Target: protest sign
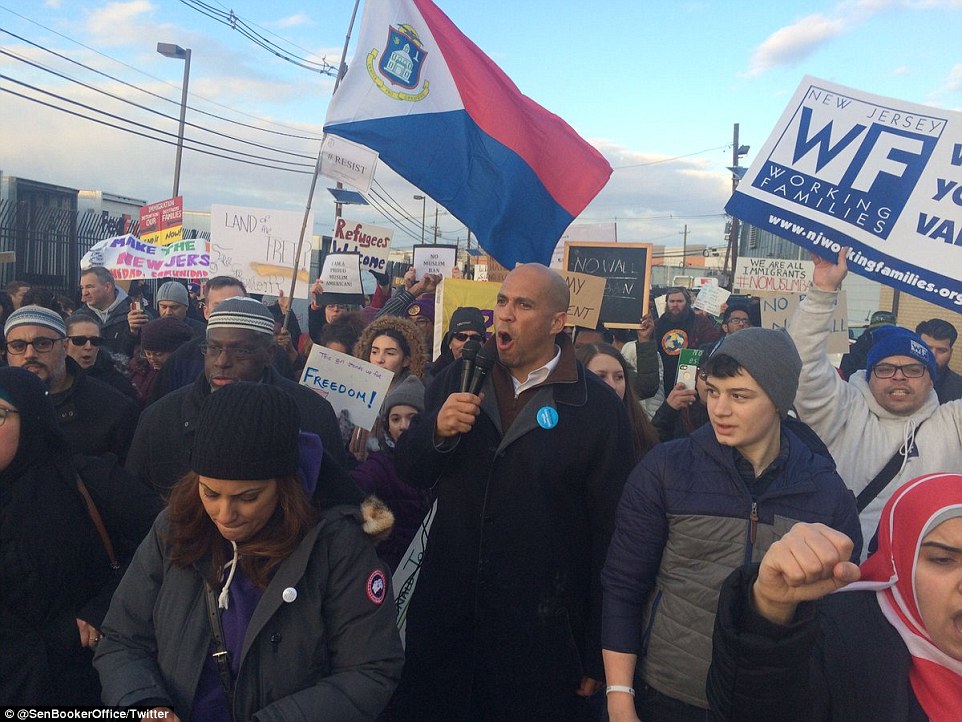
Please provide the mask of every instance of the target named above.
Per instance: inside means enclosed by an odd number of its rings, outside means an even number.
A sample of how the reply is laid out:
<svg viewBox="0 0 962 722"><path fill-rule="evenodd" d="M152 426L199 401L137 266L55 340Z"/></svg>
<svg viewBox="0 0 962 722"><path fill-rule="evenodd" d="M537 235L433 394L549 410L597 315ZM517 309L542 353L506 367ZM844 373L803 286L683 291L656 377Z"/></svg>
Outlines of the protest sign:
<svg viewBox="0 0 962 722"><path fill-rule="evenodd" d="M714 284L706 284L701 286L697 296L693 304L693 308L700 309L713 316L719 316L723 313L721 306L726 302L731 292Z"/></svg>
<svg viewBox="0 0 962 722"><path fill-rule="evenodd" d="M81 259L81 268L86 269L95 266L106 267L117 280L166 278L203 279L209 277L209 243L203 239L189 239L166 245L147 244L131 234L98 241Z"/></svg>
<svg viewBox="0 0 962 722"><path fill-rule="evenodd" d="M617 222L601 222L599 223L580 223L568 227L557 244L553 252L550 267L559 271L564 268L564 248L566 242L571 241L603 242L612 243L617 242Z"/></svg>
<svg viewBox="0 0 962 722"><path fill-rule="evenodd" d="M325 303L363 303L363 293L360 266L360 255L355 253L330 253L325 256L323 265L320 275L320 279L324 287L324 294L337 294L337 299L325 300Z"/></svg>
<svg viewBox="0 0 962 722"><path fill-rule="evenodd" d="M570 299L566 325L594 329L598 326L600 314L606 283L604 278L576 272L562 271L561 274L565 279L569 289Z"/></svg>
<svg viewBox="0 0 962 722"><path fill-rule="evenodd" d="M826 258L834 259L842 246L849 246L848 267L854 272L954 311L962 309L962 114L869 94L806 76L725 209L733 215L791 241Z"/></svg>
<svg viewBox="0 0 962 722"><path fill-rule="evenodd" d="M312 347L300 380L301 384L315 391L329 402L338 416L363 429L371 430L378 416L382 404L394 375L391 371L356 358L316 344Z"/></svg>
<svg viewBox="0 0 962 722"><path fill-rule="evenodd" d="M337 218L334 226L331 244L331 253L360 253L360 263L362 270L371 270L381 273L385 272L393 233L391 229L360 222L348 220L344 218Z"/></svg>
<svg viewBox="0 0 962 722"><path fill-rule="evenodd" d="M497 297L501 284L494 282L485 282L460 279L445 278L436 290L436 296L433 358L437 358L441 351L442 336L447 332L451 317L458 307L471 307L478 308L484 316L488 335L493 331L493 315Z"/></svg>
<svg viewBox="0 0 962 722"><path fill-rule="evenodd" d="M811 282L815 263L810 261L763 258L739 257L732 287L744 293L770 292L777 293L803 293L807 291Z"/></svg>
<svg viewBox="0 0 962 722"><path fill-rule="evenodd" d="M599 319L610 328L640 328L640 319L647 311L650 282L652 248L651 244L625 243L567 242L565 246L564 269L605 278L606 285Z"/></svg>
<svg viewBox="0 0 962 722"><path fill-rule="evenodd" d="M452 270L456 265L457 246L447 245L426 245L414 244L413 249L413 264L417 280L421 279L427 273L439 275L445 278L452 277Z"/></svg>
<svg viewBox="0 0 962 722"><path fill-rule="evenodd" d="M805 294L795 294L761 295L760 304L762 327L771 329L785 328ZM838 301L832 317L832 331L828 337L827 352L831 354L847 353L849 349L849 343L847 313L847 300L845 291L841 291L838 295Z"/></svg>
<svg viewBox="0 0 962 722"><path fill-rule="evenodd" d="M158 245L165 245L182 240L183 234L183 196L175 197L143 206L140 210L138 230L138 234L141 241Z"/></svg>
<svg viewBox="0 0 962 722"><path fill-rule="evenodd" d="M406 619L411 598L418 579L424 552L437 508L437 501L435 500L422 522L418 531L413 538L392 577L392 586L395 592L396 622L403 646L406 642Z"/></svg>
<svg viewBox="0 0 962 722"><path fill-rule="evenodd" d="M348 184L365 194L369 193L379 155L377 152L337 136L325 134L321 146L320 173L328 178Z"/></svg>
<svg viewBox="0 0 962 722"><path fill-rule="evenodd" d="M303 212L216 205L211 206L211 243L210 276L230 275L243 281L249 293L277 295L279 289L289 293L295 257L303 219ZM313 216L308 217L307 230L298 264L298 274L294 298L307 299L310 285L308 276L311 263Z"/></svg>

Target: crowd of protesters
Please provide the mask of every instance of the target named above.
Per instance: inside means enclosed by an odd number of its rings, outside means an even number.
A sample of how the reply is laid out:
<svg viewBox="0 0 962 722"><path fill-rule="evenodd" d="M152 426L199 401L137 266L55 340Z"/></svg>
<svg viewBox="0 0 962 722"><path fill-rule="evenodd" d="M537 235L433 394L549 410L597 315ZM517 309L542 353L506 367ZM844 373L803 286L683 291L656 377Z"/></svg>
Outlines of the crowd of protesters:
<svg viewBox="0 0 962 722"><path fill-rule="evenodd" d="M948 367L958 332L941 318L906 330L880 314L838 371L825 350L837 295L847 272L843 251L835 263L816 259L813 285L786 330L763 329L752 306L733 300L717 320L694 307L687 288L667 288L663 314L651 309L634 330L568 327L569 289L560 274L534 263L507 273L491 314L463 306L436 326L438 276L406 274L394 290L385 275L362 307L313 284L305 334L282 292L272 304L249 295L241 279L221 275L196 286L175 280L123 289L103 267L81 272L80 303L16 280L0 293L4 352L0 375L0 705L137 705L170 720L802 720L962 720L962 378ZM315 343L390 370L393 379L372 429L360 428L298 380ZM395 608L392 580L415 547L420 567L407 606ZM478 391L464 383L481 356L495 360ZM696 373L678 365L682 350L700 350Z"/></svg>

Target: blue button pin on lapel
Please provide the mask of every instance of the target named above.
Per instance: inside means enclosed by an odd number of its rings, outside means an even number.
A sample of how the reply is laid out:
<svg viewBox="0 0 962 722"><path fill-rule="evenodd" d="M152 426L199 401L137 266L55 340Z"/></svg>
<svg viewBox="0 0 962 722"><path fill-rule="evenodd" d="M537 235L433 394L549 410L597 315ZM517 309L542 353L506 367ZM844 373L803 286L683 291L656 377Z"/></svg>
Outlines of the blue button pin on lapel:
<svg viewBox="0 0 962 722"><path fill-rule="evenodd" d="M544 429L553 429L557 424L559 419L557 410L555 408L548 406L543 406L537 413L537 420L540 427Z"/></svg>

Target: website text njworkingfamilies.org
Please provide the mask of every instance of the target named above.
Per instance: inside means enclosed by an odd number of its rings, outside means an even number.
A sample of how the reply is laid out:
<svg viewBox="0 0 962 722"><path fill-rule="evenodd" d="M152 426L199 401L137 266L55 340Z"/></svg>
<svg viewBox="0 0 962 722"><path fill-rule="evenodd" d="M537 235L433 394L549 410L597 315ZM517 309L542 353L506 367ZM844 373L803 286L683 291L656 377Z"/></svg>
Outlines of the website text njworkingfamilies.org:
<svg viewBox="0 0 962 722"><path fill-rule="evenodd" d="M855 263L864 269L867 274L877 274L915 287L928 293L936 293L943 298L950 299L955 305L962 306L962 293L956 290L944 287L927 280L913 271L897 270L886 265L884 261L867 259L860 251L850 249L847 258L849 264ZM805 226L790 220L786 220L774 215L769 215L769 224L772 229L784 231L803 238L814 246L828 249L836 254L842 249L842 244L826 236L820 231L807 230Z"/></svg>

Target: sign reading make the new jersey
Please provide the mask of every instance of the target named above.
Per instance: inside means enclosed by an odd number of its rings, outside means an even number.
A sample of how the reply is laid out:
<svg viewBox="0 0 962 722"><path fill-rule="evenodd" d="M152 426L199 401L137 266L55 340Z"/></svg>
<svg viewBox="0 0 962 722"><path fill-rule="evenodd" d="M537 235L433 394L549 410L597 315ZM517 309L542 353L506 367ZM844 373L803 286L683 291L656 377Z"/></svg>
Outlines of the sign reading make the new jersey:
<svg viewBox="0 0 962 722"><path fill-rule="evenodd" d="M962 114L886 98L806 77L727 206L727 212L828 258L834 258L842 246L851 246L847 264L854 272L956 311L962 306Z"/></svg>

